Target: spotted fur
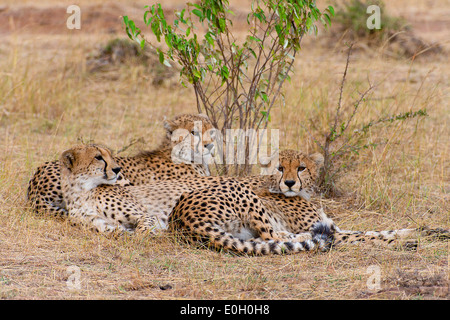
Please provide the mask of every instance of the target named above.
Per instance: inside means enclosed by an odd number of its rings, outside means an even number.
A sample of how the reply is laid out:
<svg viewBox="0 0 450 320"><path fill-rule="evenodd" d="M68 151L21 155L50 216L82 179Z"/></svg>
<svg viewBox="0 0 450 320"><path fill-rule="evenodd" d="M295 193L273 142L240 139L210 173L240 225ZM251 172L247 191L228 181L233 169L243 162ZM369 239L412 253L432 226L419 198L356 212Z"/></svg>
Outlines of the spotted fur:
<svg viewBox="0 0 450 320"><path fill-rule="evenodd" d="M411 249L417 245L417 237L421 235L431 235L449 239L450 231L442 229L415 228L384 231L351 231L341 230L323 211L308 201L309 193L324 159L319 155L306 156L299 152L291 150L281 151L275 173L262 184L253 186L253 191L245 182L234 180L222 180L210 185L206 188L184 193L175 206L169 217L169 228L190 241L202 241L217 249L228 250L243 254L269 254L292 253L314 249L325 250L331 246L337 247L346 244L358 244L365 243L380 246L401 246Z"/></svg>
<svg viewBox="0 0 450 320"><path fill-rule="evenodd" d="M276 254L285 254L316 250L327 250L333 239L333 230L325 223L321 221L315 221L309 231L290 239L277 221L277 216L265 206L263 201L247 186L236 180L224 180L210 186L206 189L199 190L183 194L169 217L169 229L192 242L205 242L215 249L231 251L243 254L259 255Z"/></svg>
<svg viewBox="0 0 450 320"><path fill-rule="evenodd" d="M277 169L272 175L249 177L240 179L221 177L200 177L193 179L167 180L138 186L128 186L112 185L118 173L117 165L112 157L103 156L104 167L95 162L96 155L91 149L107 149L93 145L85 147L76 147L63 153L60 163L71 170L61 170L62 176L63 193L71 220L89 226L97 231L107 233L117 230L130 230L149 231L154 234L157 229L168 229L183 236L190 241L205 241L215 248L233 251L244 254L277 254L316 250L326 250L332 245L363 242L386 245L419 233L449 235L448 231L440 229L406 229L376 232L342 231L319 209L303 197L305 190L310 190L322 163L322 158L317 155L307 156L301 153L289 150L280 152ZM74 159L84 159L68 164L63 157L67 154L75 154ZM116 176L110 175L110 171L115 172ZM292 166L299 166L295 171Z"/></svg>
<svg viewBox="0 0 450 320"><path fill-rule="evenodd" d="M105 234L118 233L126 231L134 231L140 219L144 216L146 209L127 189L116 184L120 168L114 160L109 149L98 145L79 145L63 152L60 158L60 179L62 195L65 201L69 220L72 224L85 226L91 229Z"/></svg>
<svg viewBox="0 0 450 320"><path fill-rule="evenodd" d="M159 148L152 151L145 151L130 157L114 157L115 162L123 169L118 176L117 185L139 185L151 182L170 179L191 178L209 175L208 167L205 163L199 162L195 163L195 156L200 154L202 159L208 159L212 150L213 142L212 133L214 128L210 120L204 115L185 114L178 116L171 120L165 121L164 125L166 134ZM28 183L27 199L30 206L34 211L62 217L67 215L66 205L61 193L60 176L60 161L51 161L39 166ZM202 140L197 138L202 134ZM201 133L196 131L201 129Z"/></svg>

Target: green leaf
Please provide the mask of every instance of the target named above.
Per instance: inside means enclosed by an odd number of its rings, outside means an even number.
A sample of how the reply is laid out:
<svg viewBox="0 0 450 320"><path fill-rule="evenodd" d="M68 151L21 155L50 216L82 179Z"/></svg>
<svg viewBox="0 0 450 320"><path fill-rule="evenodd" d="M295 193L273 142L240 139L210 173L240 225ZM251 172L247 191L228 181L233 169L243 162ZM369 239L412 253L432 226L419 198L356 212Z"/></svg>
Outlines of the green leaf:
<svg viewBox="0 0 450 320"><path fill-rule="evenodd" d="M333 6L330 5L327 9L328 9L328 10L332 16L335 16L335 11L333 7Z"/></svg>
<svg viewBox="0 0 450 320"><path fill-rule="evenodd" d="M200 72L196 69L194 67L193 71L193 75L199 78L201 77L201 76Z"/></svg>
<svg viewBox="0 0 450 320"><path fill-rule="evenodd" d="M221 86L222 85L223 85L229 77L229 70L227 66L223 66L219 71L220 75L222 78Z"/></svg>
<svg viewBox="0 0 450 320"><path fill-rule="evenodd" d="M262 40L256 37L252 36L248 36L248 40L249 39L256 42L261 42Z"/></svg>
<svg viewBox="0 0 450 320"><path fill-rule="evenodd" d="M307 17L305 23L307 30L309 30L313 24L312 21L313 20L309 17Z"/></svg>
<svg viewBox="0 0 450 320"><path fill-rule="evenodd" d="M223 66L221 69L221 74L222 76L226 81L229 77L229 70L227 66Z"/></svg>
<svg viewBox="0 0 450 320"><path fill-rule="evenodd" d="M159 61L162 65L163 64L165 59L164 60L164 55L162 51L159 49L157 49L157 50L159 57Z"/></svg>
<svg viewBox="0 0 450 320"><path fill-rule="evenodd" d="M264 116L262 117L266 118L270 123L271 119L270 113L269 115L267 111L260 111L260 113Z"/></svg>
<svg viewBox="0 0 450 320"><path fill-rule="evenodd" d="M247 48L250 53L251 53L256 60L257 56L253 49L249 47Z"/></svg>
<svg viewBox="0 0 450 320"><path fill-rule="evenodd" d="M167 45L169 48L173 48L173 35L171 34L167 34L165 37L165 41Z"/></svg>
<svg viewBox="0 0 450 320"><path fill-rule="evenodd" d="M226 28L226 20L222 18L219 19L219 24L220 30L221 32L225 32Z"/></svg>
<svg viewBox="0 0 450 320"><path fill-rule="evenodd" d="M209 44L213 46L214 44L214 40L212 36L212 33L211 32L207 32L205 35L205 38Z"/></svg>
<svg viewBox="0 0 450 320"><path fill-rule="evenodd" d="M193 9L192 12L194 14L200 18L200 20L203 20L204 19L204 15L203 15L202 11L201 11L197 9Z"/></svg>
<svg viewBox="0 0 450 320"><path fill-rule="evenodd" d="M275 29L277 33L277 34L280 38L282 35L282 28L278 23L276 26L275 24Z"/></svg>
<svg viewBox="0 0 450 320"><path fill-rule="evenodd" d="M268 98L267 94L263 91L261 91L260 94L263 101L267 103L268 102Z"/></svg>
<svg viewBox="0 0 450 320"><path fill-rule="evenodd" d="M164 19L164 13L161 7L161 4L158 3L157 6L157 12L159 17L163 19Z"/></svg>
<svg viewBox="0 0 450 320"><path fill-rule="evenodd" d="M189 6L193 6L200 10L202 10L202 8L199 4L193 3L188 3Z"/></svg>
<svg viewBox="0 0 450 320"><path fill-rule="evenodd" d="M215 17L212 12L211 9L208 8L206 11L206 18L211 21L215 19Z"/></svg>
<svg viewBox="0 0 450 320"><path fill-rule="evenodd" d="M151 12L147 10L146 12L145 10L144 17L144 23L148 26L150 21L150 20L151 19L147 20L147 15Z"/></svg>
<svg viewBox="0 0 450 320"><path fill-rule="evenodd" d="M323 14L323 15L326 19L326 23L330 25L331 24L331 20L330 16L326 13Z"/></svg>

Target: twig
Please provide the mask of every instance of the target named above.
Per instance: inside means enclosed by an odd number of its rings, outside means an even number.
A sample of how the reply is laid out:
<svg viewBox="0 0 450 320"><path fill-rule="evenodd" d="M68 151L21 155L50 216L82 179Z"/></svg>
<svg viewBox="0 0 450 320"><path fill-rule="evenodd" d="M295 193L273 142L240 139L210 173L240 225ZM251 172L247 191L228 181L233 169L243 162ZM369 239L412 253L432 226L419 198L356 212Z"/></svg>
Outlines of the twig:
<svg viewBox="0 0 450 320"><path fill-rule="evenodd" d="M346 63L345 68L340 87L340 90L338 104L336 112L334 125L333 128L335 132L337 125L340 113L340 110L342 106L342 101L343 91L346 79L347 73L348 68L351 54L352 53L353 43L351 43L348 50Z"/></svg>
<svg viewBox="0 0 450 320"><path fill-rule="evenodd" d="M136 139L132 139L128 145L126 145L117 151L116 154L119 154L125 151L131 147L132 146L138 143L145 143L145 139L142 137L140 137Z"/></svg>

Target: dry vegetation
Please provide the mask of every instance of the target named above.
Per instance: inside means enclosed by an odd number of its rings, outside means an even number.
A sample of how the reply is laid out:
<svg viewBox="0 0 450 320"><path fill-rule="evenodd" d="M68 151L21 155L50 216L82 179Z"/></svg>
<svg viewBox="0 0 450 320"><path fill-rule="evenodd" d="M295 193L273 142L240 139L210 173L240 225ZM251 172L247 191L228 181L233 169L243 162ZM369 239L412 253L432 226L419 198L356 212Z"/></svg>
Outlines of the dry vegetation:
<svg viewBox="0 0 450 320"><path fill-rule="evenodd" d="M9 299L349 299L448 299L449 259L448 243L422 239L417 251L353 247L326 253L267 257L240 257L189 246L169 236L155 239L131 237L114 240L72 227L62 221L34 215L25 205L25 195L27 182L35 167L47 160L55 159L60 152L80 140L102 142L117 151L137 140L125 153L156 147L162 135L162 119L183 112L196 112L193 90L183 88L174 81L166 81L161 85L154 85L146 67L139 64L118 64L103 72L89 72L86 63L89 56L110 39L125 36L118 17L124 13L140 21L145 3L136 1L118 5L95 1L78 1L85 15L80 32L65 29L66 6L60 1L45 0L39 3L38 10L31 10L35 2L6 1L0 16L0 177L0 298ZM420 224L450 228L449 215L449 82L450 66L446 54L414 60L392 59L382 55L382 50L355 53L351 62L344 99L351 101L366 84L367 77L380 84L355 120L359 123L387 114L426 108L429 118L399 122L370 130L368 140L380 144L350 159L351 166L346 175L339 180L345 195L334 199L316 199L342 228L367 230L416 226ZM306 39L290 84L285 87L286 103L272 114L271 128L280 128L281 137L280 146L310 151L317 148L299 122L318 134L329 126L329 114L337 104L339 85L346 58L343 44L336 40L330 48L330 39L322 36ZM449 51L448 34L450 19L450 7L440 0L418 2L398 1L387 5L391 11L409 20L419 36L436 41ZM367 286L367 268L372 265L380 266L381 288L372 292ZM66 283L70 275L66 269L73 265L80 267L81 289L69 290ZM184 1L165 1L175 6Z"/></svg>

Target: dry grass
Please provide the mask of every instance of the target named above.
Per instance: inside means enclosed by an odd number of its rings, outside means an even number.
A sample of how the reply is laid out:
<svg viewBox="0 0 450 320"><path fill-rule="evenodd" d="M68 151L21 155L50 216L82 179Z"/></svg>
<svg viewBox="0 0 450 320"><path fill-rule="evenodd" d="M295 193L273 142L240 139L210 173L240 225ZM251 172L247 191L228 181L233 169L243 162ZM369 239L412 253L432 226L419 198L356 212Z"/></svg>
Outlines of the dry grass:
<svg viewBox="0 0 450 320"><path fill-rule="evenodd" d="M416 252L354 247L326 253L276 257L240 257L190 246L168 236L154 239L131 237L114 240L72 227L62 221L34 215L25 205L24 199L28 180L35 167L45 161L55 159L60 152L78 140L102 142L117 150L140 138L142 142L134 145L125 152L134 153L142 148L150 149L157 145L162 134L162 117L195 110L195 98L192 91L171 82L155 88L141 66L118 66L110 72L90 74L86 70L86 56L115 35L107 33L109 26L98 23L89 32L55 29L58 24L40 24L35 21L22 24L9 19L9 30L0 33L0 222L0 297L4 299L341 299L444 299L448 297L449 243L423 240ZM380 84L363 112L357 115L356 123L360 123L386 114L426 108L430 116L422 120L395 123L387 127L371 130L368 139L381 144L355 158L352 168L339 183L349 194L339 199L316 199L342 228L367 230L413 226L420 224L449 228L449 118L448 95L450 66L443 56L414 61L386 59L376 52L355 54L351 62L345 100L351 101L355 88L364 89L367 77ZM320 38L306 40L292 82L286 86L286 106L278 108L272 115L272 128L280 128L281 137L280 146L310 150L316 147L299 123L309 126L313 118L318 132L328 127L327 114L337 103L340 78L345 64L345 55L339 43L332 49ZM380 266L381 289L369 290L367 268L373 265ZM433 10L443 1L436 1L430 9L445 31L450 15L448 6ZM80 268L81 288L73 290L66 285L70 277L67 268L74 265ZM449 33L419 28L419 34L441 42ZM141 17L140 6L129 4L118 7ZM99 12L117 7L82 1L81 6L98 5ZM414 23L417 11L409 7L404 15ZM54 8L56 1L48 0L39 4L43 8ZM391 3L389 8L399 13L406 6ZM15 10L15 1L10 1L8 11ZM118 34L125 34L117 27Z"/></svg>

